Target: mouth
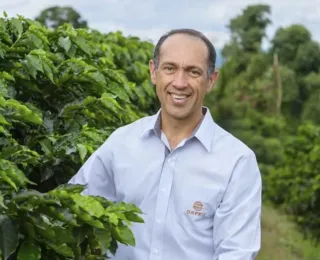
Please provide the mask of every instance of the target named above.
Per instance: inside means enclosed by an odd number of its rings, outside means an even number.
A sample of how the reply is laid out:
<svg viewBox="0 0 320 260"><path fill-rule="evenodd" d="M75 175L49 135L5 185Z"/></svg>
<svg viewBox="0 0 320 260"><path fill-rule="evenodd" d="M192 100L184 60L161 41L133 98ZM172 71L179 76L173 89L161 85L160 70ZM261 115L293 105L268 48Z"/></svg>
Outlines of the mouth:
<svg viewBox="0 0 320 260"><path fill-rule="evenodd" d="M190 95L182 94L169 93L169 94L171 97L174 103L178 104L182 104L186 102L186 101Z"/></svg>

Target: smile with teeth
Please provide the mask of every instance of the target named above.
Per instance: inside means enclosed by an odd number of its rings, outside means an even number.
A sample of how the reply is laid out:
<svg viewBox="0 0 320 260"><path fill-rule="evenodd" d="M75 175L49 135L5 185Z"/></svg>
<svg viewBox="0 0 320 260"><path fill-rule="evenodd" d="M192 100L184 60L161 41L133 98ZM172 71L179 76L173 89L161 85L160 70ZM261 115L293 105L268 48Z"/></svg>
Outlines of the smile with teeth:
<svg viewBox="0 0 320 260"><path fill-rule="evenodd" d="M187 98L189 96L185 95L183 95L173 94L172 92L171 96L175 99L179 100L183 100Z"/></svg>

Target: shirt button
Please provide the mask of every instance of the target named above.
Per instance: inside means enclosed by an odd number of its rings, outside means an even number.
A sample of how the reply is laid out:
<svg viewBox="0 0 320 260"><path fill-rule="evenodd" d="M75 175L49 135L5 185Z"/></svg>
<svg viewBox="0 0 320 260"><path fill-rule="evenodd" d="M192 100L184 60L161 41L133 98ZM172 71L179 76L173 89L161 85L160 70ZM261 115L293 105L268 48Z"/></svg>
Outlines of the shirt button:
<svg viewBox="0 0 320 260"><path fill-rule="evenodd" d="M162 221L160 219L157 219L156 221L159 225Z"/></svg>
<svg viewBox="0 0 320 260"><path fill-rule="evenodd" d="M166 188L162 188L161 191L165 193L166 193L167 189Z"/></svg>
<svg viewBox="0 0 320 260"><path fill-rule="evenodd" d="M154 249L153 251L156 255L157 253L158 255L159 251L158 249Z"/></svg>

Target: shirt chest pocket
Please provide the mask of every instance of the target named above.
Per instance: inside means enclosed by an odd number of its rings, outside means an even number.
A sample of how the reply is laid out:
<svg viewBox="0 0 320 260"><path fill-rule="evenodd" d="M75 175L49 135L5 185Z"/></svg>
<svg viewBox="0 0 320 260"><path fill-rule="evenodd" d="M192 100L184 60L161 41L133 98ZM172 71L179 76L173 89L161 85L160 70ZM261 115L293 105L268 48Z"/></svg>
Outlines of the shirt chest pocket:
<svg viewBox="0 0 320 260"><path fill-rule="evenodd" d="M183 189L175 191L176 195L176 199L171 205L175 220L185 229L193 230L197 231L204 231L212 229L214 215L222 197L222 190L217 187L212 188L202 187L198 187L191 185L188 187L184 187Z"/></svg>

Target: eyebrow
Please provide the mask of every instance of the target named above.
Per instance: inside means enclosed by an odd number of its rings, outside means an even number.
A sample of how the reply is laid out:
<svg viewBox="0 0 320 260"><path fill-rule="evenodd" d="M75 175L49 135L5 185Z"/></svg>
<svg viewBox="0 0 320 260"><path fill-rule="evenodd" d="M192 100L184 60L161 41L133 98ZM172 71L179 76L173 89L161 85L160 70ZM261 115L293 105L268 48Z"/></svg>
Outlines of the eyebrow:
<svg viewBox="0 0 320 260"><path fill-rule="evenodd" d="M201 71L202 73L203 71L204 70L200 67L195 65L187 65L183 67L187 70L196 69L197 69ZM162 64L161 65L161 66L170 65L177 66L175 67L179 66L175 63L170 61L166 61Z"/></svg>

